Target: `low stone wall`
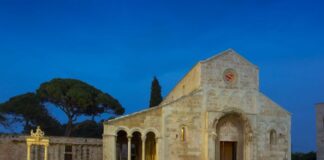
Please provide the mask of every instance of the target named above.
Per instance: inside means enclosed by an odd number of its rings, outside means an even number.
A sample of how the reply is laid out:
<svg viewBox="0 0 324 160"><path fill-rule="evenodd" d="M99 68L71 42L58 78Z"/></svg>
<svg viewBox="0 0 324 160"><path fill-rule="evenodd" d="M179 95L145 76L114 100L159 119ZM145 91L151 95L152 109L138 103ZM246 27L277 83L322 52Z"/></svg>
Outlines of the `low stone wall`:
<svg viewBox="0 0 324 160"><path fill-rule="evenodd" d="M48 150L48 160L102 160L102 139L86 138L57 137L49 137L50 143ZM0 135L0 160L26 160L27 153L26 136L24 135ZM42 147L32 147L31 154L33 159L39 159L43 157L43 153L44 151Z"/></svg>

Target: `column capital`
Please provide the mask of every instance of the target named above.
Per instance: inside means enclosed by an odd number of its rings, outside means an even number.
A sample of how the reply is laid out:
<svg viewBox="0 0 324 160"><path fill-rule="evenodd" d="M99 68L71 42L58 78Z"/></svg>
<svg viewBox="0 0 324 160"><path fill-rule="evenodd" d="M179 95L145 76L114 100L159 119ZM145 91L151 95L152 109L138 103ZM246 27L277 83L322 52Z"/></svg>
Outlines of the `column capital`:
<svg viewBox="0 0 324 160"><path fill-rule="evenodd" d="M128 139L130 139L134 136L127 136Z"/></svg>
<svg viewBox="0 0 324 160"><path fill-rule="evenodd" d="M250 132L247 134L247 138L248 142L252 142L253 140L253 134L254 133Z"/></svg>
<svg viewBox="0 0 324 160"><path fill-rule="evenodd" d="M212 132L208 134L210 135L209 136L214 140L215 140L219 137L218 136L216 132Z"/></svg>

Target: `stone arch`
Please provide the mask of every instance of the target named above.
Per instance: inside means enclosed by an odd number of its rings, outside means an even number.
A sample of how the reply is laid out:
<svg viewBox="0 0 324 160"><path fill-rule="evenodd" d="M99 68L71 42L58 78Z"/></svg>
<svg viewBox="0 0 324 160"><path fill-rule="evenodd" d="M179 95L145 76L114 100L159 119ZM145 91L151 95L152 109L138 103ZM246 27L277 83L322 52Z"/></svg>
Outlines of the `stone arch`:
<svg viewBox="0 0 324 160"><path fill-rule="evenodd" d="M132 135L133 135L134 132L138 132L141 133L142 136L144 132L143 129L142 129L138 127L134 127L136 128L132 128L129 130L129 134Z"/></svg>
<svg viewBox="0 0 324 160"><path fill-rule="evenodd" d="M275 129L271 129L268 133L269 133L269 143L272 149L272 146L277 144L277 137L278 139L277 135L278 137L277 132Z"/></svg>
<svg viewBox="0 0 324 160"><path fill-rule="evenodd" d="M235 155L237 158L237 160L247 160L252 159L253 155L252 156L253 142L253 130L250 121L246 115L240 109L234 108L228 108L216 118L213 123L213 129L214 131L210 134L214 135L214 140L216 152L215 157L216 160L219 160L221 155L221 143L225 143L229 142L234 146L235 144ZM223 133L228 132L225 134Z"/></svg>
<svg viewBox="0 0 324 160"><path fill-rule="evenodd" d="M126 128L120 128L116 130L116 158L119 159L127 159L127 158L129 154L128 149L129 149L128 146L128 132L124 129Z"/></svg>
<svg viewBox="0 0 324 160"><path fill-rule="evenodd" d="M131 129L130 133L132 134L131 139L130 145L132 146L130 146L131 152L130 150L131 158L133 160L142 160L143 158L143 145L142 132L137 128L133 128L135 129Z"/></svg>
<svg viewBox="0 0 324 160"><path fill-rule="evenodd" d="M155 133L151 131L148 131L145 136L146 136L145 141L145 159L148 160L156 160L157 158L157 137Z"/></svg>
<svg viewBox="0 0 324 160"><path fill-rule="evenodd" d="M153 132L155 134L156 138L160 138L161 136L158 130L154 128L149 128L145 130L143 135L147 136L146 135L150 132Z"/></svg>
<svg viewBox="0 0 324 160"><path fill-rule="evenodd" d="M127 137L128 136L132 135L130 133L130 129L128 127L124 126L118 126L115 131L114 134L115 132L115 136L117 136L118 132L121 131L125 131L127 133Z"/></svg>
<svg viewBox="0 0 324 160"><path fill-rule="evenodd" d="M250 121L246 115L244 114L243 110L237 108L227 107L225 108L228 108L224 110L223 113L222 113L217 117L215 119L212 124L211 128L216 129L217 126L219 122L219 120L227 116L228 115L235 114L239 116L242 120L244 123L245 131L251 136L253 136L250 134L253 134L253 128ZM249 137L251 138L253 137Z"/></svg>

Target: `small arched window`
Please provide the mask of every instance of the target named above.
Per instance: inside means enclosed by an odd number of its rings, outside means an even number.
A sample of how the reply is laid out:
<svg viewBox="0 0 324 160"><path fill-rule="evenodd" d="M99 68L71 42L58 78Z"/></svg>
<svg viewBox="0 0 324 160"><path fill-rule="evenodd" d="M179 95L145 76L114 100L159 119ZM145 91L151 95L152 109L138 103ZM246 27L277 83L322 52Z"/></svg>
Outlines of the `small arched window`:
<svg viewBox="0 0 324 160"><path fill-rule="evenodd" d="M186 130L184 126L182 127L181 128L181 141L186 141Z"/></svg>
<svg viewBox="0 0 324 160"><path fill-rule="evenodd" d="M186 86L184 85L182 85L182 92L183 96L186 92L185 93L186 89Z"/></svg>
<svg viewBox="0 0 324 160"><path fill-rule="evenodd" d="M276 145L277 143L277 134L275 130L271 130L270 133L270 145Z"/></svg>

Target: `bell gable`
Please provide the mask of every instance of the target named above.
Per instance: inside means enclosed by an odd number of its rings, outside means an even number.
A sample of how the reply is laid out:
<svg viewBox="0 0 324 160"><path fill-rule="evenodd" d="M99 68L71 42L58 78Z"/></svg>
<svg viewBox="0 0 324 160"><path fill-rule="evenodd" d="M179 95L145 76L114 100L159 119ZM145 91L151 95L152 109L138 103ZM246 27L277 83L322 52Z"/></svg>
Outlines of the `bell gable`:
<svg viewBox="0 0 324 160"><path fill-rule="evenodd" d="M259 72L258 67L253 64L241 56L232 49L229 49L215 56L201 62L201 85L206 87L227 88L238 89L259 90Z"/></svg>

